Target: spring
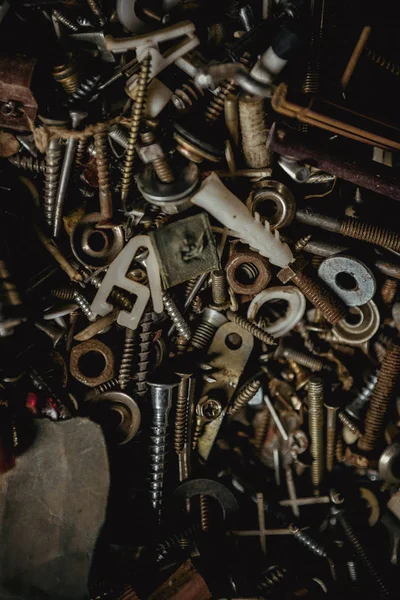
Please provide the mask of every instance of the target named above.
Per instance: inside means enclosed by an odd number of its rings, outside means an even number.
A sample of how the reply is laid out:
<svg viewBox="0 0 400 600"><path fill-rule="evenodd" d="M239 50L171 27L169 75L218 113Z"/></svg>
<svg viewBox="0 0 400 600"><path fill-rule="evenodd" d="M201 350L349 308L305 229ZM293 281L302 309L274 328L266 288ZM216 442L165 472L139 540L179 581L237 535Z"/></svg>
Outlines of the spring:
<svg viewBox="0 0 400 600"><path fill-rule="evenodd" d="M115 141L121 146L125 149L127 148L129 139L129 130L125 127L118 124L114 124L109 131L109 135L111 139Z"/></svg>
<svg viewBox="0 0 400 600"><path fill-rule="evenodd" d="M135 151L139 130L146 104L147 96L147 86L149 81L151 62L151 58L149 54L143 61L137 83L137 93L135 102L132 111L132 123L129 132L129 137L128 144L126 151L121 184L121 190L123 207L125 206L132 179L133 171L133 164Z"/></svg>
<svg viewBox="0 0 400 600"><path fill-rule="evenodd" d="M90 97L91 99L94 95L95 90L100 81L101 77L100 75L94 75L89 77L80 83L76 90L69 96L68 100L71 104L74 103L79 102Z"/></svg>
<svg viewBox="0 0 400 600"><path fill-rule="evenodd" d="M236 397L233 404L229 410L229 414L232 415L236 414L241 408L248 404L248 403L256 394L262 385L260 380L254 380L246 385L239 393Z"/></svg>
<svg viewBox="0 0 400 600"><path fill-rule="evenodd" d="M293 249L294 249L294 252L301 252L306 247L312 236L310 234L301 238L297 241L296 242Z"/></svg>
<svg viewBox="0 0 400 600"><path fill-rule="evenodd" d="M103 14L101 8L98 3L97 0L87 0L87 2L94 15L96 16L99 23L102 28L104 26L106 22Z"/></svg>
<svg viewBox="0 0 400 600"><path fill-rule="evenodd" d="M51 139L46 153L45 162L44 197L44 215L46 223L50 229L53 223L55 206L55 200L58 188L62 154L61 146L58 139Z"/></svg>
<svg viewBox="0 0 400 600"><path fill-rule="evenodd" d="M261 451L263 447L264 443L268 430L271 419L271 414L267 407L264 407L261 413L260 418L257 424L257 427L255 433L254 439L254 443L257 449L257 450Z"/></svg>
<svg viewBox="0 0 400 600"><path fill-rule="evenodd" d="M107 133L105 129L94 133L94 139L96 154L96 161L99 189L99 195L101 218L103 222L111 221L112 216L112 206L111 191L109 171L109 166L107 154Z"/></svg>
<svg viewBox="0 0 400 600"><path fill-rule="evenodd" d="M162 297L165 311L168 315L174 324L179 334L185 337L189 340L191 337L191 332L189 327L176 305L175 302L168 292L164 292Z"/></svg>
<svg viewBox="0 0 400 600"><path fill-rule="evenodd" d="M381 577L378 573L359 540L353 528L345 517L343 512L338 512L337 518L346 535L346 536L354 548L369 574L379 587L384 595L390 597L389 591Z"/></svg>
<svg viewBox="0 0 400 600"><path fill-rule="evenodd" d="M170 551L180 546L180 540L184 539L191 540L193 536L198 530L199 526L195 524L182 531L177 534L173 535L166 539L156 545L156 552L157 560L159 561L165 558Z"/></svg>
<svg viewBox="0 0 400 600"><path fill-rule="evenodd" d="M180 88L176 89L174 93L171 98L171 100L176 109L181 112L186 112L191 109L196 102L204 95L204 91L200 88L197 87L193 80L189 80L188 82L183 84Z"/></svg>
<svg viewBox="0 0 400 600"><path fill-rule="evenodd" d="M117 378L113 378L91 389L91 394L96 395L109 391L111 391L118 388L119 386L119 381Z"/></svg>
<svg viewBox="0 0 400 600"><path fill-rule="evenodd" d="M70 53L68 52L66 62L53 67L53 76L56 81L62 85L67 94L72 94L76 92L78 88L79 82L79 77L77 69L77 59Z"/></svg>
<svg viewBox="0 0 400 600"><path fill-rule="evenodd" d="M226 96L233 94L237 91L237 86L234 80L226 80L221 85L217 93L206 107L205 116L207 122L212 123L214 122L223 114L225 106L225 100ZM240 63L247 68L249 68L251 64L248 58L247 52L244 56L239 59Z"/></svg>
<svg viewBox="0 0 400 600"><path fill-rule="evenodd" d="M318 488L322 478L323 466L323 382L321 378L317 377L311 377L308 384L308 398L309 420L309 428L311 441L310 448L313 459L311 467L311 476L314 487Z"/></svg>
<svg viewBox="0 0 400 600"><path fill-rule="evenodd" d="M318 94L320 85L319 86L320 78L320 66L319 61L313 62L313 64L310 60L307 66L307 70L302 86L302 93L308 95L314 95Z"/></svg>
<svg viewBox="0 0 400 600"><path fill-rule="evenodd" d="M398 287L398 281L389 277L387 277L384 282L381 288L380 292L382 300L386 305L390 305L393 301L396 295Z"/></svg>
<svg viewBox="0 0 400 600"><path fill-rule="evenodd" d="M46 164L45 161L34 158L31 156L25 156L21 154L16 154L8 159L11 164L17 168L27 170L33 172L40 173L45 171Z"/></svg>
<svg viewBox="0 0 400 600"><path fill-rule="evenodd" d="M265 594L265 593L269 595L285 578L287 574L287 570L276 565L274 565L265 570L262 575L262 580L257 587Z"/></svg>
<svg viewBox="0 0 400 600"><path fill-rule="evenodd" d="M96 317L92 311L91 312L90 304L84 296L79 292L75 290L73 296L74 300L88 320L92 322L96 319Z"/></svg>
<svg viewBox="0 0 400 600"><path fill-rule="evenodd" d="M381 55L373 51L369 48L365 46L364 51L367 57L372 61L381 67L385 69L396 76L400 76L400 66L390 61Z"/></svg>
<svg viewBox="0 0 400 600"><path fill-rule="evenodd" d="M60 300L67 301L67 302L75 300L74 299L75 290L72 288L57 288L50 291L50 295Z"/></svg>
<svg viewBox="0 0 400 600"><path fill-rule="evenodd" d="M139 336L138 361L136 379L136 384L137 394L141 396L146 395L146 381L149 369L150 361L151 348L153 337L152 327L153 321L153 311L149 308L147 308L143 315L143 316L139 325Z"/></svg>
<svg viewBox="0 0 400 600"><path fill-rule="evenodd" d="M70 30L74 32L78 32L79 31L79 27L67 16L63 13L61 12L57 9L53 9L53 17L58 21L61 23Z"/></svg>
<svg viewBox="0 0 400 600"><path fill-rule="evenodd" d="M345 426L355 435L360 438L361 434L361 433L357 426L353 421L349 415L344 411L339 411L338 413L338 417L339 419L343 424Z"/></svg>
<svg viewBox="0 0 400 600"><path fill-rule="evenodd" d="M169 164L165 156L160 156L150 161L155 171L157 176L161 182L166 183L172 183L175 179ZM153 131L149 130L142 133L141 136L142 142L146 145L156 144L156 137Z"/></svg>
<svg viewBox="0 0 400 600"><path fill-rule="evenodd" d="M209 505L207 496L206 496L202 494L200 496L200 512L201 530L206 533L209 529Z"/></svg>
<svg viewBox="0 0 400 600"><path fill-rule="evenodd" d="M133 361L135 348L135 330L130 329L126 327L125 335L125 339L120 366L118 377L119 382L121 390L125 389L129 382L131 378Z"/></svg>
<svg viewBox="0 0 400 600"><path fill-rule="evenodd" d="M398 380L400 369L400 342L394 340L389 346L379 372L376 384L372 394L365 421L365 430L358 442L358 446L362 451L370 452L374 450L382 430L383 424L388 407Z"/></svg>
<svg viewBox="0 0 400 600"><path fill-rule="evenodd" d="M233 322L245 330L248 331L256 338L268 345L276 345L277 343L274 337L268 333L264 331L259 327L253 323L249 322L244 318L237 315L231 312L228 316L229 320Z"/></svg>

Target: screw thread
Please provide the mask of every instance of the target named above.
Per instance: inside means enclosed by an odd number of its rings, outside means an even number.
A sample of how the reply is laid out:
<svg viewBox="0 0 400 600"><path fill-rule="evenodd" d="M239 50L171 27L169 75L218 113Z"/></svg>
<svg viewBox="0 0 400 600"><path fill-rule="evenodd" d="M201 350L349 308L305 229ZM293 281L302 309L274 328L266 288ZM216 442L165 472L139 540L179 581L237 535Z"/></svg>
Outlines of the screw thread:
<svg viewBox="0 0 400 600"><path fill-rule="evenodd" d="M58 138L50 140L45 159L45 168L44 172L45 176L44 181L44 215L46 223L51 230L54 218L55 206L55 201L58 188L61 164L62 154L61 146Z"/></svg>
<svg viewBox="0 0 400 600"><path fill-rule="evenodd" d="M139 342L138 355L139 359L137 364L136 383L137 394L142 397L146 392L146 382L150 364L151 352L151 348L153 337L152 327L153 321L153 313L151 310L147 310L142 317L139 327Z"/></svg>
<svg viewBox="0 0 400 600"><path fill-rule="evenodd" d="M298 541L312 553L317 556L323 558L328 557L324 547L306 533L301 531L299 527L293 525L289 525L290 530L291 529L294 536Z"/></svg>
<svg viewBox="0 0 400 600"><path fill-rule="evenodd" d="M299 252L303 251L305 247L306 247L312 236L311 234L310 234L303 237L296 241L296 243L294 245L294 252Z"/></svg>
<svg viewBox="0 0 400 600"><path fill-rule="evenodd" d="M201 321L195 330L190 340L190 345L198 350L202 350L209 346L214 335L217 329L215 326L205 321Z"/></svg>
<svg viewBox="0 0 400 600"><path fill-rule="evenodd" d="M91 394L96 395L109 391L111 391L119 387L119 381L117 378L113 378L91 389Z"/></svg>
<svg viewBox="0 0 400 600"><path fill-rule="evenodd" d="M296 331L300 334L301 337L304 342L305 347L311 352L315 352L315 345L312 339L309 331L306 326L306 325L302 319L297 325L296 327Z"/></svg>
<svg viewBox="0 0 400 600"><path fill-rule="evenodd" d="M326 452L326 467L328 472L331 472L333 470L335 454L336 429L336 414L334 419L334 425L330 426L328 425L327 429Z"/></svg>
<svg viewBox="0 0 400 600"><path fill-rule="evenodd" d="M16 154L8 159L9 161L14 167L33 172L40 173L45 172L46 165L45 161L34 158L31 156L25 156L20 154Z"/></svg>
<svg viewBox="0 0 400 600"><path fill-rule="evenodd" d="M128 145L129 137L129 130L125 127L118 124L114 124L109 131L109 135L111 139L115 141L121 146L126 149Z"/></svg>
<svg viewBox="0 0 400 600"><path fill-rule="evenodd" d="M78 165L82 164L84 159L88 143L88 138L87 137L79 139L77 147L75 160L77 165Z"/></svg>
<svg viewBox="0 0 400 600"><path fill-rule="evenodd" d="M337 518L347 538L352 545L367 571L375 582L377 583L383 594L387 597L389 597L389 591L366 552L365 549L359 540L353 528L342 512L338 512Z"/></svg>
<svg viewBox="0 0 400 600"><path fill-rule="evenodd" d="M53 9L53 17L58 21L61 23L70 30L74 32L78 32L79 31L79 27L66 15L57 9Z"/></svg>
<svg viewBox="0 0 400 600"><path fill-rule="evenodd" d="M335 450L335 456L338 463L340 463L344 462L345 457L344 456L344 443L342 437L339 437L337 440Z"/></svg>
<svg viewBox="0 0 400 600"><path fill-rule="evenodd" d="M365 47L364 50L365 55L373 62L379 66L385 69L396 76L400 76L400 66L392 62L382 55L379 54L367 47Z"/></svg>
<svg viewBox="0 0 400 600"><path fill-rule="evenodd" d="M260 380L254 380L246 385L239 393L236 397L233 404L229 410L229 414L232 415L236 414L241 408L248 404L248 403L256 394L262 385Z"/></svg>
<svg viewBox="0 0 400 600"><path fill-rule="evenodd" d="M325 365L321 360L313 356L300 351L295 350L291 348L285 348L283 352L283 356L288 359L293 361L298 364L311 370L311 371L318 372L323 370Z"/></svg>
<svg viewBox="0 0 400 600"><path fill-rule="evenodd" d="M221 269L219 270L213 271L211 275L213 303L217 306L222 306L226 304L228 300L227 284L226 280L225 271Z"/></svg>
<svg viewBox="0 0 400 600"><path fill-rule="evenodd" d="M303 271L293 276L292 281L300 290L304 295L316 308L320 310L322 314L329 323L334 324L341 320L346 315L346 307L342 301L337 298L323 285L314 279Z"/></svg>
<svg viewBox="0 0 400 600"><path fill-rule="evenodd" d="M380 292L382 300L386 305L390 305L393 301L396 295L398 287L398 280L387 277L384 282L381 288Z"/></svg>
<svg viewBox="0 0 400 600"><path fill-rule="evenodd" d="M92 311L91 312L90 304L86 298L79 292L75 290L73 294L73 296L74 300L81 310L84 315L86 316L89 321L93 321L97 318L96 317Z"/></svg>
<svg viewBox="0 0 400 600"><path fill-rule="evenodd" d="M248 321L248 320L233 313L228 313L228 318L237 325L245 330L249 331L253 336L266 344L271 345L276 345L276 341L274 337L265 331L255 324Z"/></svg>
<svg viewBox="0 0 400 600"><path fill-rule="evenodd" d="M176 453L179 454L183 451L186 443L187 443L188 423L188 398L189 382L187 378L181 378L178 388L175 420L174 439L174 448Z"/></svg>
<svg viewBox="0 0 400 600"><path fill-rule="evenodd" d="M251 97L247 96L239 100L239 108L240 124L242 143L242 149L245 160L248 166L255 169L270 166L272 159L272 152L267 146L268 130L266 124L264 105L264 99L260 97Z"/></svg>
<svg viewBox="0 0 400 600"><path fill-rule="evenodd" d="M151 58L149 55L143 60L137 83L137 93L135 102L132 111L132 115L131 126L129 132L128 144L126 150L121 183L121 191L123 204L126 204L126 199L132 182L135 147L138 138L139 130L145 108L147 96L147 87L149 80L151 62Z"/></svg>
<svg viewBox="0 0 400 600"><path fill-rule="evenodd" d="M202 494L200 496L200 512L201 530L206 533L209 529L209 506L208 497Z"/></svg>
<svg viewBox="0 0 400 600"><path fill-rule="evenodd" d="M311 468L311 477L313 485L316 489L321 483L323 471L323 380L318 377L311 377L308 383L308 405L309 427L311 442L310 449L313 460Z"/></svg>
<svg viewBox="0 0 400 600"><path fill-rule="evenodd" d="M271 419L271 413L266 406L261 412L261 416L258 422L257 427L254 438L254 443L257 449L257 450L261 451L266 437Z"/></svg>
<svg viewBox="0 0 400 600"><path fill-rule="evenodd" d="M153 424L150 428L150 451L149 480L150 494L152 505L159 518L162 510L164 491L164 483L167 466L168 444L168 434L166 425L159 423L158 420L153 420Z"/></svg>
<svg viewBox="0 0 400 600"><path fill-rule="evenodd" d="M72 104L87 99L92 96L95 91L95 89L100 82L101 76L97 74L89 77L80 83L75 91L71 93L67 101Z"/></svg>
<svg viewBox="0 0 400 600"><path fill-rule="evenodd" d="M183 113L186 112L193 107L194 104L204 95L204 91L200 88L197 87L193 80L189 80L189 81L185 83L179 88L175 90L171 98L173 104L177 110Z"/></svg>
<svg viewBox="0 0 400 600"><path fill-rule="evenodd" d="M203 419L198 415L196 415L196 420L192 438L192 449L194 450L197 446L198 441L202 434L205 426L205 423Z"/></svg>
<svg viewBox="0 0 400 600"><path fill-rule="evenodd" d="M74 298L75 290L71 288L55 288L57 289L52 289L50 292L51 296L64 301L70 301L74 300Z"/></svg>
<svg viewBox="0 0 400 600"><path fill-rule="evenodd" d="M359 418L364 408L370 400L377 381L378 371L369 374L367 378L366 383L361 389L354 399L346 406L346 411L356 418Z"/></svg>
<svg viewBox="0 0 400 600"><path fill-rule="evenodd" d="M358 442L358 448L369 453L374 450L382 430L386 413L398 379L400 371L400 341L395 340L390 344L384 358L370 402L365 421L365 430Z"/></svg>
<svg viewBox="0 0 400 600"><path fill-rule="evenodd" d="M164 292L162 297L165 311L173 322L179 334L185 337L189 340L191 336L190 329L184 318L177 307L175 302L168 292Z"/></svg>
<svg viewBox="0 0 400 600"><path fill-rule="evenodd" d="M205 112L205 118L208 123L213 123L223 114L225 107L225 98L230 95L232 95L237 92L237 86L235 80L225 80L221 85L218 91L211 100L207 106ZM239 62L246 67L250 67L251 63L247 58L247 54L239 58Z"/></svg>
<svg viewBox="0 0 400 600"><path fill-rule="evenodd" d="M134 330L126 328L124 346L122 354L118 378L119 383L121 390L125 389L129 382L131 378L135 347L135 340L136 338Z"/></svg>
<svg viewBox="0 0 400 600"><path fill-rule="evenodd" d="M164 183L172 183L175 179L174 175L166 157L163 156L155 158L152 162L152 165L158 178ZM150 145L156 142L156 137L152 131L147 131L141 134L142 141L146 144Z"/></svg>
<svg viewBox="0 0 400 600"><path fill-rule="evenodd" d="M91 10L96 17L99 23L102 27L105 25L106 21L103 14L101 7L98 2L97 0L87 0L87 2Z"/></svg>
<svg viewBox="0 0 400 600"><path fill-rule="evenodd" d="M258 586L259 590L269 595L287 576L287 571L285 568L275 565L268 568L262 575L262 580Z"/></svg>
<svg viewBox="0 0 400 600"><path fill-rule="evenodd" d="M338 417L341 422L355 435L357 435L357 437L361 437L361 433L359 429L348 414L347 413L343 411L339 411L338 413Z"/></svg>
<svg viewBox="0 0 400 600"><path fill-rule="evenodd" d="M350 579L352 582L357 582L357 570L356 565L354 561L347 561L347 565Z"/></svg>
<svg viewBox="0 0 400 600"><path fill-rule="evenodd" d="M341 223L339 234L356 239L398 252L400 251L400 236L395 232L377 225L371 223L367 223L352 217L345 217Z"/></svg>
<svg viewBox="0 0 400 600"><path fill-rule="evenodd" d="M157 544L156 549L157 560L159 561L163 559L171 550L180 546L180 539L191 539L194 533L198 530L198 524L194 524L182 531L165 539Z"/></svg>
<svg viewBox="0 0 400 600"><path fill-rule="evenodd" d="M96 155L96 163L99 188L99 195L101 218L104 222L110 221L112 217L112 202L108 160L107 153L107 134L106 129L104 129L94 134L94 140Z"/></svg>
<svg viewBox="0 0 400 600"><path fill-rule="evenodd" d="M198 280L197 276L188 280L185 287L185 298L186 298L190 295L196 284Z"/></svg>

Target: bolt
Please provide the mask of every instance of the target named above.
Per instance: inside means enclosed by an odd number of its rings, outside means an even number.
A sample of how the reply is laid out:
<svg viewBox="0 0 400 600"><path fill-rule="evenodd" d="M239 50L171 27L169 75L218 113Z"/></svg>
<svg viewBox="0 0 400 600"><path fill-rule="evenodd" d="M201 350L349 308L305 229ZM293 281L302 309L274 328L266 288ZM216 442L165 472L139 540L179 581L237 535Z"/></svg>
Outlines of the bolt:
<svg viewBox="0 0 400 600"><path fill-rule="evenodd" d="M202 320L194 332L190 340L190 346L198 350L205 350L210 344L218 328L227 322L227 318L215 309L211 308L207 308L203 311Z"/></svg>
<svg viewBox="0 0 400 600"><path fill-rule="evenodd" d="M345 426L355 435L359 438L360 436L361 438L361 432L353 421L351 417L344 411L339 411L338 413L338 417L339 419L343 424Z"/></svg>
<svg viewBox="0 0 400 600"><path fill-rule="evenodd" d="M316 357L310 354L304 352L298 351L292 348L283 346L284 345L280 343L275 353L274 357L277 359L283 357L311 370L315 372L319 372L327 368L327 365L323 361Z"/></svg>
<svg viewBox="0 0 400 600"><path fill-rule="evenodd" d="M174 180L174 176L171 169L167 159L164 154L162 156L159 152L159 155L153 157L150 161L155 172L160 181L164 183L172 183ZM150 146L156 143L156 137L153 131L149 130L142 133L141 136L142 141L145 146Z"/></svg>
<svg viewBox="0 0 400 600"><path fill-rule="evenodd" d="M311 468L311 475L313 486L317 489L321 483L323 471L323 380L319 377L314 376L310 378L308 385L308 400L309 422L309 428L311 441L310 448L311 454L313 458L313 462Z"/></svg>
<svg viewBox="0 0 400 600"><path fill-rule="evenodd" d="M136 331L126 327L125 334L125 339L124 344L118 377L119 382L121 390L124 390L127 386L131 378L132 374L132 370L134 355L136 335Z"/></svg>
<svg viewBox="0 0 400 600"><path fill-rule="evenodd" d="M337 412L339 408L339 405L333 403L332 399L330 404L326 401L324 402L327 412L327 428L326 451L326 467L328 472L331 472L333 469L335 453L336 425Z"/></svg>
<svg viewBox="0 0 400 600"><path fill-rule="evenodd" d="M105 128L93 134L96 154L96 163L98 178L100 211L101 215L101 219L97 226L110 227L113 214L113 209L109 170L109 163L107 155L107 132Z"/></svg>
<svg viewBox="0 0 400 600"><path fill-rule="evenodd" d="M178 386L179 380L174 378L170 381L160 382L155 380L147 381L147 385L150 389L150 398L152 413L150 444L150 493L152 505L157 515L158 520L161 521L164 496L164 488L167 469L168 439L168 421L174 394L174 389Z"/></svg>
<svg viewBox="0 0 400 600"><path fill-rule="evenodd" d="M226 309L229 305L227 286L225 271L221 269L211 272L211 279L212 295L214 308L221 310Z"/></svg>
<svg viewBox="0 0 400 600"><path fill-rule="evenodd" d="M236 324L240 327L248 331L256 338L268 345L276 345L277 343L274 337L255 324L242 317L241 317L229 310L227 314L228 319Z"/></svg>
<svg viewBox="0 0 400 600"><path fill-rule="evenodd" d="M178 456L179 466L179 477L180 481L184 481L189 477L190 471L191 432L194 408L194 382L193 373L190 371L185 372L181 371L176 371L176 375L180 378L177 395L174 436L174 449Z"/></svg>
<svg viewBox="0 0 400 600"><path fill-rule="evenodd" d="M183 316L180 312L175 302L168 292L164 291L162 297L165 311L173 322L179 334L189 340L191 336L191 331Z"/></svg>
<svg viewBox="0 0 400 600"><path fill-rule="evenodd" d="M380 437L389 403L392 398L400 373L400 340L397 339L390 343L378 375L377 381L372 395L365 420L365 430L358 442L358 448L366 452L372 452L375 448Z"/></svg>
<svg viewBox="0 0 400 600"><path fill-rule="evenodd" d="M59 181L62 150L61 144L59 138L51 138L48 146L45 158L44 185L44 217L49 230L52 230L53 222L54 218L55 204ZM60 128L66 125L65 121L56 120L41 117L42 122L46 125Z"/></svg>
<svg viewBox="0 0 400 600"><path fill-rule="evenodd" d="M250 400L256 395L262 384L260 380L254 380L245 385L236 397L233 403L229 409L229 414L232 415L236 414L240 409L247 405Z"/></svg>
<svg viewBox="0 0 400 600"><path fill-rule="evenodd" d="M54 205L54 214L52 230L53 236L56 239L60 234L64 202L70 178L71 171L74 161L75 152L78 144L78 140L70 136L67 143L62 166L60 171L58 187ZM76 130L87 116L87 113L79 111L71 111L70 113L72 129Z"/></svg>

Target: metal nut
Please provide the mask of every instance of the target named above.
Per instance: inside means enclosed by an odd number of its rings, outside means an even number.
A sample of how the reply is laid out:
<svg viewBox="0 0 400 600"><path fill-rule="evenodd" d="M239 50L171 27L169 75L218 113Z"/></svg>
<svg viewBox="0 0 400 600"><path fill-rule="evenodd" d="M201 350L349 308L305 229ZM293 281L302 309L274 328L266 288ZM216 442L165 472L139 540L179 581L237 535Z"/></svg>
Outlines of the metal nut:
<svg viewBox="0 0 400 600"><path fill-rule="evenodd" d="M114 375L114 356L112 350L105 344L98 340L92 339L81 343L76 346L71 350L70 361L70 371L72 376L77 380L89 387L94 387L112 379Z"/></svg>
<svg viewBox="0 0 400 600"><path fill-rule="evenodd" d="M279 229L289 226L293 220L296 212L296 201L291 191L282 183L275 181L263 182L261 187L256 189L251 195L247 202L247 206L253 215L257 212L260 216L262 221L267 220L272 228Z"/></svg>
<svg viewBox="0 0 400 600"><path fill-rule="evenodd" d="M268 284L271 278L272 274L269 262L259 254L249 250L247 251L235 252L228 260L226 266L226 275L228 283L234 292L238 294L249 295L254 295L260 293Z"/></svg>

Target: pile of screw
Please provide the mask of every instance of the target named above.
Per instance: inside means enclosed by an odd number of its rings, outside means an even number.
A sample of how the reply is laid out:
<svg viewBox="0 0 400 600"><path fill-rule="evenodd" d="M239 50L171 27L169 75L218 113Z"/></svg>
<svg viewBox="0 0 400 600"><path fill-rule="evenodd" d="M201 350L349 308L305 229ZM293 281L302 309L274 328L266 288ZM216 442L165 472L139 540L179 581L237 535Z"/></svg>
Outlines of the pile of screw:
<svg viewBox="0 0 400 600"><path fill-rule="evenodd" d="M324 82L324 40L337 26L323 0L228 0L220 2L92 0L0 3L0 113L1 194L0 315L1 463L3 472L13 468L22 450L26 418L58 421L83 415L102 426L110 454L111 484L108 518L93 560L91 598L339 598L395 598L399 583L398 552L400 525L400 409L398 389L400 370L399 232L391 229L400 189L388 161L396 164L394 140L386 141L378 127L373 143L360 141L361 132L332 136L338 121L316 128L307 121L307 106L329 87L343 97L339 81ZM294 89L304 108L297 120L279 109L281 85ZM352 66L379 56L354 36ZM350 87L344 108L358 110ZM362 155L363 167L344 158ZM395 77L395 69L386 67L385 77Z"/></svg>

